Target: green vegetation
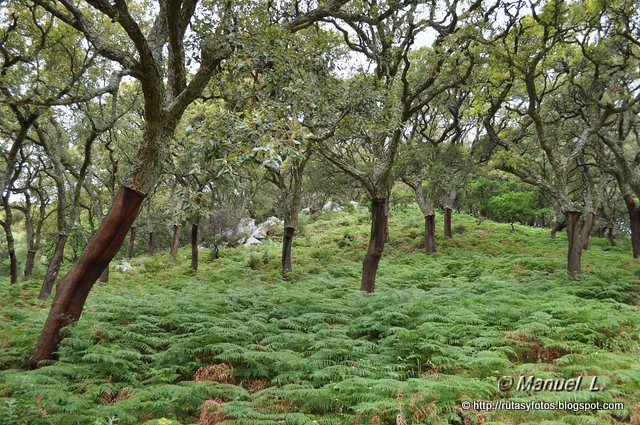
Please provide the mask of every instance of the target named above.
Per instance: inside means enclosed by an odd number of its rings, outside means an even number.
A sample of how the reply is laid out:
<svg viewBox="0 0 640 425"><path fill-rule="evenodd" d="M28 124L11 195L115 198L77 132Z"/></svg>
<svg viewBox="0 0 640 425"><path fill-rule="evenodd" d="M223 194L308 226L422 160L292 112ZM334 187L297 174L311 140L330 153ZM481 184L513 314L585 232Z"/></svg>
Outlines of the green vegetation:
<svg viewBox="0 0 640 425"><path fill-rule="evenodd" d="M593 238L583 257L584 275L577 281L568 280L563 267L567 241L564 233L551 241L547 230L482 221L458 213L453 217L458 230L453 239L444 239L438 230L438 253L427 257L421 249L423 218L416 206L396 207L390 216L390 246L380 265L377 291L370 295L359 291L361 261L370 225L366 211L315 214L302 219L294 245L294 270L285 281L281 280L279 260L281 234L256 247L221 250L218 260L205 255L196 275L190 268L188 250L181 251L174 265L166 253L132 260L133 272L113 273L109 283L94 286L81 320L65 330L58 361L31 372L17 369L30 355L49 305L36 299L39 280L10 284L7 278L0 279L0 369L0 410L0 424L214 424L218 423L267 424L396 424L401 422L439 424L637 424L640 420L640 317L638 305L638 261L629 259L627 242L611 248L605 239ZM462 400L495 400L501 398L513 400L623 401L624 411L513 411L485 412L460 409ZM500 392L495 377L521 374L549 377L597 376L607 389L601 392Z"/></svg>

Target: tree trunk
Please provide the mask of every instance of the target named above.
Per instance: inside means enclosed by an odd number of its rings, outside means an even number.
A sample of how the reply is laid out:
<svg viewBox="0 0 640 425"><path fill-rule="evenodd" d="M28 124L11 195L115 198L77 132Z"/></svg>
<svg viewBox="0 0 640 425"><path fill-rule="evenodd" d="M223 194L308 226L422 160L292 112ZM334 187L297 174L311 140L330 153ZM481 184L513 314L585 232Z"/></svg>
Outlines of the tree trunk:
<svg viewBox="0 0 640 425"><path fill-rule="evenodd" d="M566 213L566 225L568 241L568 261L567 268L569 276L573 279L576 279L579 275L581 271L581 258L582 248L580 218L581 213L576 211L570 211Z"/></svg>
<svg viewBox="0 0 640 425"><path fill-rule="evenodd" d="M36 250L30 249L27 253L27 258L24 271L24 275L25 279L30 279L33 273L34 266L36 254Z"/></svg>
<svg viewBox="0 0 640 425"><path fill-rule="evenodd" d="M18 268L17 259L14 246L13 245L13 240L9 249L10 265L10 279L11 283L16 283L18 279L17 277L18 275Z"/></svg>
<svg viewBox="0 0 640 425"><path fill-rule="evenodd" d="M444 235L447 239L452 237L452 230L451 223L452 215L452 211L450 207L445 207L444 210Z"/></svg>
<svg viewBox="0 0 640 425"><path fill-rule="evenodd" d="M295 230L295 227L285 227L284 232L283 245L281 262L283 271L285 273L292 271L292 263L291 256L292 246L292 242Z"/></svg>
<svg viewBox="0 0 640 425"><path fill-rule="evenodd" d="M180 245L180 226L176 224L173 225L172 238L170 252L172 258L175 260L177 256L177 251Z"/></svg>
<svg viewBox="0 0 640 425"><path fill-rule="evenodd" d="M149 255L151 256L155 254L155 236L154 232L149 232Z"/></svg>
<svg viewBox="0 0 640 425"><path fill-rule="evenodd" d="M64 250L66 243L68 237L66 233L59 233L54 253L50 262L46 273L43 282L39 296L39 299L46 300L50 294L57 278L58 272L63 259Z"/></svg>
<svg viewBox="0 0 640 425"><path fill-rule="evenodd" d="M135 241L136 231L136 227L132 226L130 230L130 236L126 252L126 257L127 259L131 259L133 255L133 250Z"/></svg>
<svg viewBox="0 0 640 425"><path fill-rule="evenodd" d="M191 262L191 268L196 272L198 268L198 224L194 223L193 222L191 230L191 249L192 253Z"/></svg>
<svg viewBox="0 0 640 425"><path fill-rule="evenodd" d="M613 227L608 227L607 232L607 237L609 241L611 246L614 247L617 245L613 234Z"/></svg>
<svg viewBox="0 0 640 425"><path fill-rule="evenodd" d="M56 350L61 339L61 328L79 319L87 297L93 285L119 250L131 226L138 215L144 194L122 186L119 191L109 212L102 222L96 233L88 243L74 267L68 272L60 282L57 289L54 301L32 356L29 362L29 366L36 367L40 361L54 359Z"/></svg>
<svg viewBox="0 0 640 425"><path fill-rule="evenodd" d="M435 227L435 214L425 215L425 225L424 242L424 246L425 250L428 255L432 254L436 252Z"/></svg>
<svg viewBox="0 0 640 425"><path fill-rule="evenodd" d="M371 293L374 292L376 275L380 260L383 252L386 239L386 222L385 215L386 198L372 199L372 219L369 246L363 262L363 268L361 284L361 290Z"/></svg>
<svg viewBox="0 0 640 425"><path fill-rule="evenodd" d="M582 243L582 250L588 250L589 238L593 228L595 221L595 215L593 212L589 212L586 217L586 221L583 226L582 231L581 239Z"/></svg>
<svg viewBox="0 0 640 425"><path fill-rule="evenodd" d="M2 197L3 206L5 213L5 220L1 222L3 229L4 227L7 244L8 253L10 258L10 279L11 283L17 283L18 269L17 259L15 251L15 242L12 230L13 220L12 211L9 202L9 193L8 193Z"/></svg>
<svg viewBox="0 0 640 425"><path fill-rule="evenodd" d="M630 194L626 194L624 198L628 211L630 222L631 237L632 249L632 253L634 258L638 258L640 255L640 209L633 198Z"/></svg>
<svg viewBox="0 0 640 425"><path fill-rule="evenodd" d="M101 274L99 278L99 282L102 283L107 283L109 279L109 265L107 265Z"/></svg>
<svg viewBox="0 0 640 425"><path fill-rule="evenodd" d="M565 221L554 221L551 230L551 237L554 241L556 239L556 235L558 231L560 231L565 228L567 224L566 223Z"/></svg>

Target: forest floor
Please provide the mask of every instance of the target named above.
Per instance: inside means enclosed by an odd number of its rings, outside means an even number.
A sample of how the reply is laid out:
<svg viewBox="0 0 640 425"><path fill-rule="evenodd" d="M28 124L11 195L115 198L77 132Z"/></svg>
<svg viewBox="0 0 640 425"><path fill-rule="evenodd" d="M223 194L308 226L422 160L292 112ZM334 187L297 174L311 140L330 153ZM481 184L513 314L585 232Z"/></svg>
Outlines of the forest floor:
<svg viewBox="0 0 640 425"><path fill-rule="evenodd" d="M416 206L391 210L390 240L381 263L374 295L359 292L360 265L368 240L369 221L367 211L323 213L304 218L293 245L294 272L283 282L279 270L280 238L276 236L259 246L221 250L217 260L202 252L200 269L196 274L189 269L189 248L181 250L176 264L166 254L132 259L133 271L111 274L111 282L94 287L80 322L66 330L58 361L34 371L20 371L39 333L50 303L37 301L38 280L11 285L0 278L0 414L0 424L160 424L376 424L640 424L640 315L639 296L640 262L632 259L627 242L611 248L606 239L593 238L583 257L583 276L576 282L565 277L566 235L551 241L548 230L482 221L454 213L454 238L443 239L438 215L438 253L428 257L421 249L423 220ZM584 376L583 388L595 375L604 391L553 392L501 391L497 382L501 375L567 378ZM555 402L624 402L624 410L580 410L484 411L477 405L464 411L463 401L496 400Z"/></svg>

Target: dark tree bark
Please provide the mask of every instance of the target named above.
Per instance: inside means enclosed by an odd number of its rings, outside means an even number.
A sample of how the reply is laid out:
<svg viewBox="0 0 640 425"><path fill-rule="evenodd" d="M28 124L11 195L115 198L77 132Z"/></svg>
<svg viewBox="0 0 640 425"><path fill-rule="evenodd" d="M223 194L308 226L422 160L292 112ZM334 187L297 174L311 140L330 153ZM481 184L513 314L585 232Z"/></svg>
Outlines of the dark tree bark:
<svg viewBox="0 0 640 425"><path fill-rule="evenodd" d="M126 257L127 259L131 259L133 256L133 252L135 240L136 232L136 227L132 226L130 230L130 235L128 245L127 244Z"/></svg>
<svg viewBox="0 0 640 425"><path fill-rule="evenodd" d="M32 249L27 251L27 257L24 271L24 275L25 279L30 279L33 273L34 265L35 263L36 251Z"/></svg>
<svg viewBox="0 0 640 425"><path fill-rule="evenodd" d="M64 233L59 233L55 249L47 270L39 296L39 299L46 300L51 292L57 276L61 264L63 260L64 250L68 236Z"/></svg>
<svg viewBox="0 0 640 425"><path fill-rule="evenodd" d="M633 198L630 194L627 194L623 197L627 207L630 223L631 237L632 249L632 253L634 258L638 258L640 255L640 209Z"/></svg>
<svg viewBox="0 0 640 425"><path fill-rule="evenodd" d="M445 207L444 210L444 236L448 238L452 238L452 228L451 223L452 215L452 211L450 207Z"/></svg>
<svg viewBox="0 0 640 425"><path fill-rule="evenodd" d="M100 283L107 283L109 279L109 266L108 264L100 275L99 280Z"/></svg>
<svg viewBox="0 0 640 425"><path fill-rule="evenodd" d="M149 232L149 255L151 256L155 254L156 247L155 246L155 233L153 232Z"/></svg>
<svg viewBox="0 0 640 425"><path fill-rule="evenodd" d="M9 192L2 197L3 206L5 213L5 220L0 223L4 229L7 243L7 247L10 260L10 279L11 283L17 283L18 269L17 259L15 251L15 243L12 230L13 220L12 210L9 201Z"/></svg>
<svg viewBox="0 0 640 425"><path fill-rule="evenodd" d="M586 216L586 219L582 229L581 239L582 243L582 250L588 250L589 240L590 235L593 229L595 221L595 215L593 212L589 212Z"/></svg>
<svg viewBox="0 0 640 425"><path fill-rule="evenodd" d="M171 257L175 260L177 256L177 252L179 247L180 247L180 226L176 224L174 224L172 229L172 238L171 242L170 253Z"/></svg>
<svg viewBox="0 0 640 425"><path fill-rule="evenodd" d="M61 339L60 329L73 321L78 320L82 312L85 301L93 285L112 259L116 255L128 233L130 227L137 217L144 195L126 187L121 187L109 212L103 220L96 233L87 245L74 267L63 277L58 286L52 306L33 354L28 364L34 368L42 360L55 358L55 352Z"/></svg>
<svg viewBox="0 0 640 425"><path fill-rule="evenodd" d="M369 246L363 262L363 270L361 282L361 290L371 293L374 291L376 275L380 260L383 252L386 239L386 198L372 199L372 219Z"/></svg>
<svg viewBox="0 0 640 425"><path fill-rule="evenodd" d="M554 241L556 238L556 234L567 226L566 221L554 221L551 230L551 237Z"/></svg>
<svg viewBox="0 0 640 425"><path fill-rule="evenodd" d="M570 211L566 213L568 245L568 259L567 268L569 276L573 279L577 278L581 272L581 259L582 249L580 217L582 213L575 211Z"/></svg>
<svg viewBox="0 0 640 425"><path fill-rule="evenodd" d="M292 244L295 228L291 227L284 227L284 233L283 246L281 262L282 262L282 268L285 273L292 271L292 262L291 258Z"/></svg>
<svg viewBox="0 0 640 425"><path fill-rule="evenodd" d="M435 227L435 214L425 215L425 221L424 244L425 252L428 254L432 254L436 252Z"/></svg>
<svg viewBox="0 0 640 425"><path fill-rule="evenodd" d="M191 229L191 268L196 272L198 268L198 224L193 223Z"/></svg>

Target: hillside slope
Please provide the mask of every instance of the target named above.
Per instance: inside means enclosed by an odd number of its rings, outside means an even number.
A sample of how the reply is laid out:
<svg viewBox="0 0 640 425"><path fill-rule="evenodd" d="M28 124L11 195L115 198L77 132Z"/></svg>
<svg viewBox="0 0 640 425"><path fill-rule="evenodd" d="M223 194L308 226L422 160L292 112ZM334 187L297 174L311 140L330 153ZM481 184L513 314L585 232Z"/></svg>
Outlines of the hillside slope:
<svg viewBox="0 0 640 425"><path fill-rule="evenodd" d="M565 274L566 236L551 241L547 230L477 221L462 214L454 215L455 238L446 241L438 230L438 254L426 257L421 248L423 221L416 207L391 211L389 243L380 268L376 293L367 296L359 291L360 262L366 248L369 223L366 211L317 214L306 218L293 247L294 271L286 282L279 275L279 237L255 247L223 250L219 259L208 259L205 253L199 272L191 272L186 248L175 265L165 254L134 260L135 270L127 274L112 273L111 282L95 287L80 322L67 331L58 362L30 372L15 369L26 360L41 327L49 304L37 301L38 281L12 285L0 280L0 369L0 416L0 424L214 424L218 423L295 424L407 423L454 424L640 424L640 309L637 302L640 262L630 259L628 245L610 248L607 241L594 238L583 258L584 277L571 282ZM528 401L624 401L625 410L577 411L502 411L462 410L461 401L498 399ZM548 377L597 376L605 391L545 392L500 391L496 378L521 374Z"/></svg>

